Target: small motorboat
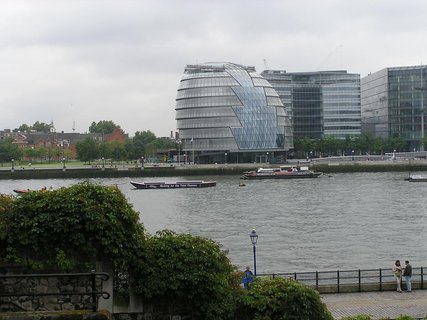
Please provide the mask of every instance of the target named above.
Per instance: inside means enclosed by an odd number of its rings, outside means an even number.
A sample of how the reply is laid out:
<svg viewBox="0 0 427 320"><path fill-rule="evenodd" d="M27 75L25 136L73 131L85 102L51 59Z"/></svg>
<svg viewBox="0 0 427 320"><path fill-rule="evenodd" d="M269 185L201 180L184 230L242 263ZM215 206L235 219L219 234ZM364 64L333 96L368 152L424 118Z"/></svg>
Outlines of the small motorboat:
<svg viewBox="0 0 427 320"><path fill-rule="evenodd" d="M427 182L427 175L416 174L412 174L407 178L405 179L406 181L413 182Z"/></svg>
<svg viewBox="0 0 427 320"><path fill-rule="evenodd" d="M196 188L211 187L216 186L216 181L205 181L199 180L201 181L188 181L166 182L137 182L131 181L130 183L137 189L164 189L187 188Z"/></svg>
<svg viewBox="0 0 427 320"><path fill-rule="evenodd" d="M14 189L13 191L18 194L22 194L27 193L32 191L29 189Z"/></svg>

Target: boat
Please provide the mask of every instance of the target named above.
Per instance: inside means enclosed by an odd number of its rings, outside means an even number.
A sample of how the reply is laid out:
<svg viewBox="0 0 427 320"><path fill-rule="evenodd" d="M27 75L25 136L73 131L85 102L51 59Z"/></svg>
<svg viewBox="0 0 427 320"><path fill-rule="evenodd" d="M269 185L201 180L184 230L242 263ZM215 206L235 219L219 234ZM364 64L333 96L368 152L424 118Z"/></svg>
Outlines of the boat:
<svg viewBox="0 0 427 320"><path fill-rule="evenodd" d="M427 182L427 175L415 174L411 174L413 175L409 175L409 177L405 179L406 181L413 182Z"/></svg>
<svg viewBox="0 0 427 320"><path fill-rule="evenodd" d="M322 173L313 171L308 168L310 167L301 166L303 167L297 166L281 166L277 168L260 168L255 171L249 171L244 173L241 178L244 179L288 179L311 178L315 178L319 177Z"/></svg>
<svg viewBox="0 0 427 320"><path fill-rule="evenodd" d="M130 183L137 189L163 189L186 188L196 188L211 187L216 186L216 181L205 181L200 180L196 181L188 181L166 182L137 182L131 181Z"/></svg>
<svg viewBox="0 0 427 320"><path fill-rule="evenodd" d="M18 194L20 194L27 193L31 191L30 189L14 189L13 191Z"/></svg>

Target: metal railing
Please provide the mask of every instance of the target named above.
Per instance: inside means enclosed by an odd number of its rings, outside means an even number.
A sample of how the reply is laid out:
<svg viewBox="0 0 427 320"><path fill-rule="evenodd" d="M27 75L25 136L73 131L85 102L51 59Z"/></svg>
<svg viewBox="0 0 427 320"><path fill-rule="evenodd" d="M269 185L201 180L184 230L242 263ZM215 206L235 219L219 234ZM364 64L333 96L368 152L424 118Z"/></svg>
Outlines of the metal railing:
<svg viewBox="0 0 427 320"><path fill-rule="evenodd" d="M97 312L98 298L109 299L110 297L110 292L102 291L102 281L107 281L110 277L108 273L98 272L94 272L88 273L74 273L52 274L30 274L8 275L0 275L0 288L6 281L11 280L21 281L25 279L33 280L38 279L47 279L51 278L64 279L87 279L90 289L89 291L83 292L69 291L67 290L59 292L39 292L33 287L26 286L17 292L15 290L11 290L11 292L5 293L0 291L0 305L4 297L5 298L9 298L29 296L33 297L54 296L60 297L67 296L78 296L82 297L86 296L90 296L91 300L92 311ZM98 291L99 287L101 290Z"/></svg>
<svg viewBox="0 0 427 320"><path fill-rule="evenodd" d="M335 286L338 293L343 286L348 286L350 285L357 286L357 291L361 292L364 285L377 285L379 291L383 291L385 284L395 283L395 279L391 268L381 268L377 269L369 269L322 271L293 273L270 273L258 274L258 276L265 277L273 277L271 278L281 277L293 279L299 282L315 288L317 290L323 286ZM412 282L419 283L419 288L424 289L425 268L423 267L412 268Z"/></svg>

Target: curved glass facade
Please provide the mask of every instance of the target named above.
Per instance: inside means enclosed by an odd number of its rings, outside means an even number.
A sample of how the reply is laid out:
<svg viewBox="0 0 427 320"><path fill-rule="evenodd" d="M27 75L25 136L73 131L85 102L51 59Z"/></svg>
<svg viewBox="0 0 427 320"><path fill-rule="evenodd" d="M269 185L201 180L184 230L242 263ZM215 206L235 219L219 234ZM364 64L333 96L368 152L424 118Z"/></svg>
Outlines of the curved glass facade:
<svg viewBox="0 0 427 320"><path fill-rule="evenodd" d="M204 160L200 162L220 162L224 161L235 162L239 156L241 161L263 161L276 156L286 157L286 152L293 147L293 136L290 122L278 94L262 76L256 73L254 68L230 63L207 63L198 65L187 65L179 85L175 106L177 125L184 150L198 153L196 158Z"/></svg>

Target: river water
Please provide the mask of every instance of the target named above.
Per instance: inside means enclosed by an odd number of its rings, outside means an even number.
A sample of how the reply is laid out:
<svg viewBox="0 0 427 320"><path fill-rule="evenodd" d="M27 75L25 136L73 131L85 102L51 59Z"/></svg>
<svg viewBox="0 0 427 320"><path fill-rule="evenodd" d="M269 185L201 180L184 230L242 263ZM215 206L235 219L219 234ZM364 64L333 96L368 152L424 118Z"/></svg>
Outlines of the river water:
<svg viewBox="0 0 427 320"><path fill-rule="evenodd" d="M239 188L239 176L212 176L207 178L218 181L216 187L196 189L144 190L133 189L128 178L91 180L106 185L117 184L140 215L141 221L150 234L162 229L166 229L208 237L220 243L232 262L241 269L253 263L253 253L249 233L255 227L259 237L256 249L258 273L277 272L291 272L378 268L391 267L395 259L410 260L414 267L427 266L427 183L411 183L404 180L408 173L342 173L322 176L316 179L246 181L246 186ZM22 188L39 189L44 186L57 188L77 183L83 180L76 179L56 180L1 180L0 193L11 194L13 189ZM186 177L170 178L148 178L143 181L163 180L167 181L182 180ZM190 177L191 181L207 177Z"/></svg>

